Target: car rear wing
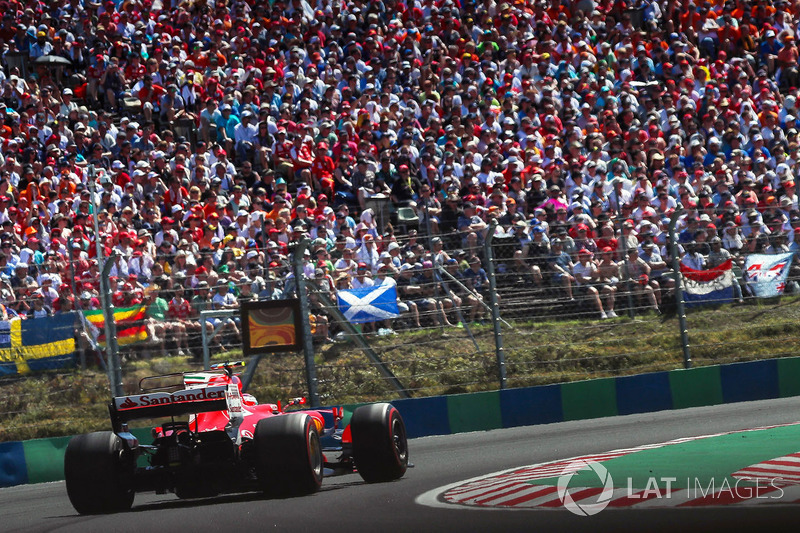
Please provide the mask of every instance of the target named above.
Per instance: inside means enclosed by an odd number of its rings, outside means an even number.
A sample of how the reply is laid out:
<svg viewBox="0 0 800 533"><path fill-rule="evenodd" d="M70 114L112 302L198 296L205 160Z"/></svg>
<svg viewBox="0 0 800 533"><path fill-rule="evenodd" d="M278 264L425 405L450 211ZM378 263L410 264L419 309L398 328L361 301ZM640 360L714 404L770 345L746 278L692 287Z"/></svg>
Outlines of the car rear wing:
<svg viewBox="0 0 800 533"><path fill-rule="evenodd" d="M228 410L228 404L226 394L228 385L218 385L202 388L196 388L177 391L172 393L164 392L159 392L119 397L115 397L109 406L112 421L115 431L120 431L122 424L135 419L170 417L196 413Z"/></svg>

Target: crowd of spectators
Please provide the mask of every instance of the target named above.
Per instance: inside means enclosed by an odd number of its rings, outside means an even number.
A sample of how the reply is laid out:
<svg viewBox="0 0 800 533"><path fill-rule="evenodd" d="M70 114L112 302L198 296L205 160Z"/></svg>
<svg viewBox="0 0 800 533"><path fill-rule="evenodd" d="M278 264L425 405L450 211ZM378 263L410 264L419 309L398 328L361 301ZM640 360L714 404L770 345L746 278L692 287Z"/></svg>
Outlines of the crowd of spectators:
<svg viewBox="0 0 800 533"><path fill-rule="evenodd" d="M269 2L230 0L0 1L3 69L0 73L0 266L4 314L30 317L99 306L96 240L107 257L116 249L111 286L115 306L147 302L155 339L173 336L182 349L201 326L195 317L203 309L236 308L243 300L279 298L295 291L289 258L291 244L308 235L313 241L304 273L326 291L394 282L414 326L426 314L443 326L463 320L480 320L488 284L480 250L492 221L515 250L503 266L542 287L555 287L565 299L582 298L603 317L615 316L614 305L630 278L638 302L655 311L672 288L666 234L670 216L678 209L682 262L700 270L749 252L797 250L800 219L795 179L800 163L797 1L598 0L423 0L409 4L393 0L276 0ZM437 264L463 282L442 290ZM319 336L332 334L323 312L313 318ZM232 319L221 324L236 336L239 326ZM396 217L411 210L415 223Z"/></svg>

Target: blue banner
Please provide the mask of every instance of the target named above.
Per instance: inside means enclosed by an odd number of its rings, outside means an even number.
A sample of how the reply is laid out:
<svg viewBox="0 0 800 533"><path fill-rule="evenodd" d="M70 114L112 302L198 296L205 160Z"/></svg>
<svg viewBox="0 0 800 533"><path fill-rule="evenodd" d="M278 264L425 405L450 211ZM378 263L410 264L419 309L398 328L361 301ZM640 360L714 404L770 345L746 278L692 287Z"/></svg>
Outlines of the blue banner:
<svg viewBox="0 0 800 533"><path fill-rule="evenodd" d="M351 323L364 323L396 318L399 314L396 286L388 283L372 287L342 290L338 291L338 304L341 311Z"/></svg>
<svg viewBox="0 0 800 533"><path fill-rule="evenodd" d="M768 298L783 294L787 278L793 259L793 252L775 255L759 254L754 254L747 256L745 264L745 279L750 292L758 298Z"/></svg>
<svg viewBox="0 0 800 533"><path fill-rule="evenodd" d="M71 312L48 317L24 319L16 318L9 321L0 321L0 375L23 374L33 371L66 367L74 364L75 340L75 313Z"/></svg>

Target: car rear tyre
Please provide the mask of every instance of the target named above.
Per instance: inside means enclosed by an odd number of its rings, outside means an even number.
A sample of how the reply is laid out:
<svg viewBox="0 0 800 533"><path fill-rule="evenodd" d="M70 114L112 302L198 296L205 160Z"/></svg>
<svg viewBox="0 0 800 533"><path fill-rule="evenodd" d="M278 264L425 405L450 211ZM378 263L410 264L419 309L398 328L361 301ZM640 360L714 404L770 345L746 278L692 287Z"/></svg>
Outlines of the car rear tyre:
<svg viewBox="0 0 800 533"><path fill-rule="evenodd" d="M131 508L134 498L133 475L135 466L132 454L126 452L124 441L112 432L107 431L80 435L73 437L67 446L64 463L66 485L68 496L74 508L81 514L95 514L125 511Z"/></svg>
<svg viewBox="0 0 800 533"><path fill-rule="evenodd" d="M317 429L312 417L302 412L265 418L259 421L256 427L254 440L257 452L257 475L263 491L271 496L280 497L304 495L317 492L321 486L323 474L323 456Z"/></svg>
<svg viewBox="0 0 800 533"><path fill-rule="evenodd" d="M408 464L408 451L405 425L397 409L387 402L359 407L355 410L350 423L353 446L353 458L358 472L364 480L370 483L383 482L399 479L405 474Z"/></svg>

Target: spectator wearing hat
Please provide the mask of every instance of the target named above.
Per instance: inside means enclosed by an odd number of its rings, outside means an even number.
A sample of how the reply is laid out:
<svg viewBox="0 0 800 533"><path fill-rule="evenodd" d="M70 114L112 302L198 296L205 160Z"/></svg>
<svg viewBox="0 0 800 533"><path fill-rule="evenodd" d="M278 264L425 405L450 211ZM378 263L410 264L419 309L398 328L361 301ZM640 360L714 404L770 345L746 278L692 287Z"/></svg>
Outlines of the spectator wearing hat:
<svg viewBox="0 0 800 533"><path fill-rule="evenodd" d="M275 172L282 177L289 183L293 182L295 177L294 172L294 164L292 158L292 150L294 147L292 142L287 135L286 127L280 125L275 134L275 142L272 147L273 165Z"/></svg>
<svg viewBox="0 0 800 533"><path fill-rule="evenodd" d="M155 263L154 259L146 249L146 242L142 239L137 239L134 244L135 247L128 262L127 270L130 276L135 276L137 281L144 286L148 286L152 278L152 268Z"/></svg>
<svg viewBox="0 0 800 533"><path fill-rule="evenodd" d="M573 237L574 248L578 250L583 249L587 250L594 255L598 250L598 245L592 236L592 232L589 226L582 222L580 222L573 227L571 231L568 231L568 236Z"/></svg>
<svg viewBox="0 0 800 533"><path fill-rule="evenodd" d="M179 88L176 84L172 83L167 86L167 93L161 97L159 115L162 124L173 124L175 120L187 115L186 103L180 92Z"/></svg>
<svg viewBox="0 0 800 533"><path fill-rule="evenodd" d="M728 251L733 255L738 257L740 251L745 247L745 240L737 224L733 221L729 221L724 224L722 238L722 247Z"/></svg>
<svg viewBox="0 0 800 533"><path fill-rule="evenodd" d="M229 281L224 278L219 278L215 285L215 290L211 300L213 309L218 310L235 310L239 308L239 303L234 294L229 289ZM237 326L238 318L228 318L223 320L225 326L232 334L235 338L239 336L239 330Z"/></svg>
<svg viewBox="0 0 800 533"><path fill-rule="evenodd" d="M239 118L233 113L233 109L229 103L223 103L219 108L220 113L216 123L217 136L216 141L223 147L223 151L233 153L235 138L235 128L240 122Z"/></svg>
<svg viewBox="0 0 800 533"><path fill-rule="evenodd" d="M486 223L477 213L477 207L471 202L465 202L462 207L462 212L458 220L458 230L462 237L461 246L466 249L475 251L483 242L488 227Z"/></svg>
<svg viewBox="0 0 800 533"><path fill-rule="evenodd" d="M32 294L31 306L26 314L27 318L32 319L43 318L51 316L53 313L52 308L45 303L45 294L40 290L35 290Z"/></svg>
<svg viewBox="0 0 800 533"><path fill-rule="evenodd" d="M773 29L769 29L764 33L764 37L758 47L758 53L761 64L765 65L767 69L767 74L771 75L775 73L777 59L780 51L783 46L776 37L776 33Z"/></svg>
<svg viewBox="0 0 800 533"><path fill-rule="evenodd" d="M722 238L715 236L710 239L710 250L707 261L706 266L707 269L713 269L733 258L730 252L722 246ZM734 298L737 303L743 303L743 296L741 286L737 277L733 281Z"/></svg>
<svg viewBox="0 0 800 533"><path fill-rule="evenodd" d="M320 141L315 145L314 156L310 169L310 173L316 189L320 190L335 189L334 184L334 173L336 169L336 165L333 160L329 155L328 148L328 143L324 141Z"/></svg>
<svg viewBox="0 0 800 533"><path fill-rule="evenodd" d="M355 260L355 255L356 249L345 247L342 251L342 257L334 263L334 270L340 274L344 273L349 275L352 278L355 274L359 262Z"/></svg>
<svg viewBox="0 0 800 533"><path fill-rule="evenodd" d="M787 236L782 230L778 230L770 234L769 239L769 246L766 248L765 253L772 255L784 254L790 251L787 244L788 240Z"/></svg>
<svg viewBox="0 0 800 533"><path fill-rule="evenodd" d="M254 120L253 112L246 108L242 113L240 119L240 123L234 126L234 146L238 161L240 165L246 161L252 163L254 159L254 150L259 132L258 127Z"/></svg>
<svg viewBox="0 0 800 533"><path fill-rule="evenodd" d="M379 265L379 255L373 234L369 233L365 233L362 237L362 242L355 255L355 259L360 263L367 265L368 270L372 275L376 272Z"/></svg>
<svg viewBox="0 0 800 533"><path fill-rule="evenodd" d="M46 31L40 30L36 32L36 40L30 46L28 50L28 54L31 60L33 60L39 57L50 54L53 50L53 44L48 40Z"/></svg>
<svg viewBox="0 0 800 533"><path fill-rule="evenodd" d="M412 175L411 170L408 164L401 164L398 168L398 176L391 190L391 198L394 204L399 207L405 207L414 206L418 197L422 184L418 177Z"/></svg>
<svg viewBox="0 0 800 533"><path fill-rule="evenodd" d="M356 269L355 276L352 277L351 284L352 288L359 288L372 287L374 284L369 267L365 262L359 262Z"/></svg>
<svg viewBox="0 0 800 533"><path fill-rule="evenodd" d="M668 275L669 266L662 257L657 245L653 240L652 232L649 229L641 246L640 257L647 263L650 268L649 275L658 305L660 306L664 296L670 295L675 286L675 282L670 273Z"/></svg>
<svg viewBox="0 0 800 533"><path fill-rule="evenodd" d="M791 179L788 179L781 183L784 195L780 197L780 203L781 209L785 211L787 215L792 211L797 211L800 206L798 203L798 198L796 191L795 181Z"/></svg>

